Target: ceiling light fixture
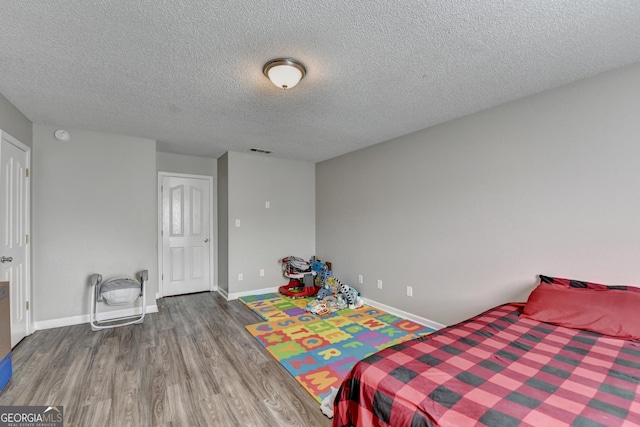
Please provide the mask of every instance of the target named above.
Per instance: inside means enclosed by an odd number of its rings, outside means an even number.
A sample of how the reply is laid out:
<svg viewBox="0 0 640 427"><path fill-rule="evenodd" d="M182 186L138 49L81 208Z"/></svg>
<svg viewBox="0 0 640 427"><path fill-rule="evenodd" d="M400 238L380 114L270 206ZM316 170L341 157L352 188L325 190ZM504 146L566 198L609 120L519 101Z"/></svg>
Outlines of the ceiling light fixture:
<svg viewBox="0 0 640 427"><path fill-rule="evenodd" d="M306 67L300 62L294 59L288 58L278 58L267 62L263 68L263 73L271 80L274 85L283 89L290 89L297 85L301 79L306 75Z"/></svg>

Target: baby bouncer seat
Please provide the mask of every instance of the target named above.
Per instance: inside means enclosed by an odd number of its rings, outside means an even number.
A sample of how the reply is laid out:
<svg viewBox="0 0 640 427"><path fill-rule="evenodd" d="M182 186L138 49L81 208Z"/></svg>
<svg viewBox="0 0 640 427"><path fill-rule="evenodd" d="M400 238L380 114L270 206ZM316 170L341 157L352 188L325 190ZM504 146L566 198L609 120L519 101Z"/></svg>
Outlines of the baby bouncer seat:
<svg viewBox="0 0 640 427"><path fill-rule="evenodd" d="M145 283L148 278L148 270L141 270L138 275L138 279L131 277L115 277L102 283L102 275L98 274L91 275L92 299L91 304L90 323L93 331L141 323L143 322L145 315ZM110 318L98 320L98 307L99 303L103 303L113 306L119 306L132 305L134 310L137 309L142 313L128 316ZM136 300L140 300L140 304L136 304Z"/></svg>

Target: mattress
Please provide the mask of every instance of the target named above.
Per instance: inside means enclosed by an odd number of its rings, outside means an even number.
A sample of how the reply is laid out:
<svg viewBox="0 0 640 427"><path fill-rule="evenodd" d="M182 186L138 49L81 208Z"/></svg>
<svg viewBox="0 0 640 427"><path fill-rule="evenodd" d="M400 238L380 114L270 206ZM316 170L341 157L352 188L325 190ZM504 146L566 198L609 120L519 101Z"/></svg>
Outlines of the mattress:
<svg viewBox="0 0 640 427"><path fill-rule="evenodd" d="M572 329L540 322L521 316L522 304L504 304L465 321L432 334L385 349L357 363L345 379L336 397L333 427L360 426L549 426L565 425L584 426L640 426L640 344L577 329Z"/></svg>

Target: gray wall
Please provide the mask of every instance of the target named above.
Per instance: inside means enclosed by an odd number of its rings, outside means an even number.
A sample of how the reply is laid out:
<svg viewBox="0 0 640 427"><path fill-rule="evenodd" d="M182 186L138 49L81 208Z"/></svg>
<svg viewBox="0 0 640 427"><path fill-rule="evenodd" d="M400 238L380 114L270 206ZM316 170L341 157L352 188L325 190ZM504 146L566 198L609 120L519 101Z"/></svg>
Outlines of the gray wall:
<svg viewBox="0 0 640 427"><path fill-rule="evenodd" d="M228 182L229 158L229 153L226 153L218 159L217 164L218 178L217 182L218 206L218 226L217 224L218 238L217 246L218 254L218 289L226 295L229 291L229 197L229 186Z"/></svg>
<svg viewBox="0 0 640 427"><path fill-rule="evenodd" d="M360 290L365 297L448 325L506 301L523 301L536 284L538 273L615 284L632 283L640 286L640 235L639 161L640 157L640 65L634 65L514 102L327 161L316 165L317 255L333 261L335 274ZM406 296L406 285L413 286L413 298ZM376 288L376 279L384 281L382 291ZM362 286L356 282L358 273L365 277Z"/></svg>
<svg viewBox="0 0 640 427"><path fill-rule="evenodd" d="M158 171L165 172L211 176L215 177L217 173L217 159L201 157L175 154L158 152L156 154L156 167Z"/></svg>
<svg viewBox="0 0 640 427"><path fill-rule="evenodd" d="M24 116L7 98L0 94L0 129L4 130L24 144L32 148L32 122Z"/></svg>
<svg viewBox="0 0 640 427"><path fill-rule="evenodd" d="M93 273L101 273L105 278L118 275L130 276L142 269L149 269L147 304L154 305L157 288L156 220L157 216L156 192L155 141L118 135L69 129L72 138L67 142L56 141L53 135L55 128L35 124L34 128L33 201L33 256L34 318L36 322L89 314L89 293L88 278Z"/></svg>
<svg viewBox="0 0 640 427"><path fill-rule="evenodd" d="M228 231L228 243L226 247L219 246L220 252L226 251L228 255L228 295L279 286L288 281L282 276L280 259L291 254L308 259L315 253L315 169L313 163L282 159L246 153L228 152L221 160L218 171L227 173L227 223L222 225ZM241 227L235 227L235 219L241 220ZM260 268L265 270L264 278L259 276ZM245 275L243 281L238 280L238 273ZM219 242L223 243L221 231ZM270 208L265 207L268 200ZM220 285L224 289L221 278Z"/></svg>

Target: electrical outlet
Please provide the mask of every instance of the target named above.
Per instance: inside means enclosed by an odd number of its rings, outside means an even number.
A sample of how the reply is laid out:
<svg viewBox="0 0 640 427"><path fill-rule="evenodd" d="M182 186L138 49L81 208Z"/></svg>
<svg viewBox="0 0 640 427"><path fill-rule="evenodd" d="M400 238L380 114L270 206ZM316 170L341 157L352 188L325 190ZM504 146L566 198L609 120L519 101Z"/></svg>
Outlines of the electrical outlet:
<svg viewBox="0 0 640 427"><path fill-rule="evenodd" d="M363 275L358 275L358 283L363 284Z"/></svg>
<svg viewBox="0 0 640 427"><path fill-rule="evenodd" d="M259 272L260 277L264 277L265 273L265 270L264 269L260 269Z"/></svg>
<svg viewBox="0 0 640 427"><path fill-rule="evenodd" d="M382 280L378 279L377 282L377 287L378 289L382 289Z"/></svg>
<svg viewBox="0 0 640 427"><path fill-rule="evenodd" d="M270 203L271 202L267 201L265 203L265 208L268 208L266 209L270 208Z"/></svg>
<svg viewBox="0 0 640 427"><path fill-rule="evenodd" d="M240 219L236 219L235 221L235 225L236 227L240 227L241 226L241 222Z"/></svg>
<svg viewBox="0 0 640 427"><path fill-rule="evenodd" d="M407 286L407 295L408 297L412 297L413 295L413 288L411 286Z"/></svg>
<svg viewBox="0 0 640 427"><path fill-rule="evenodd" d="M238 275L238 281L242 281L243 279L243 275L244 274L240 273Z"/></svg>

